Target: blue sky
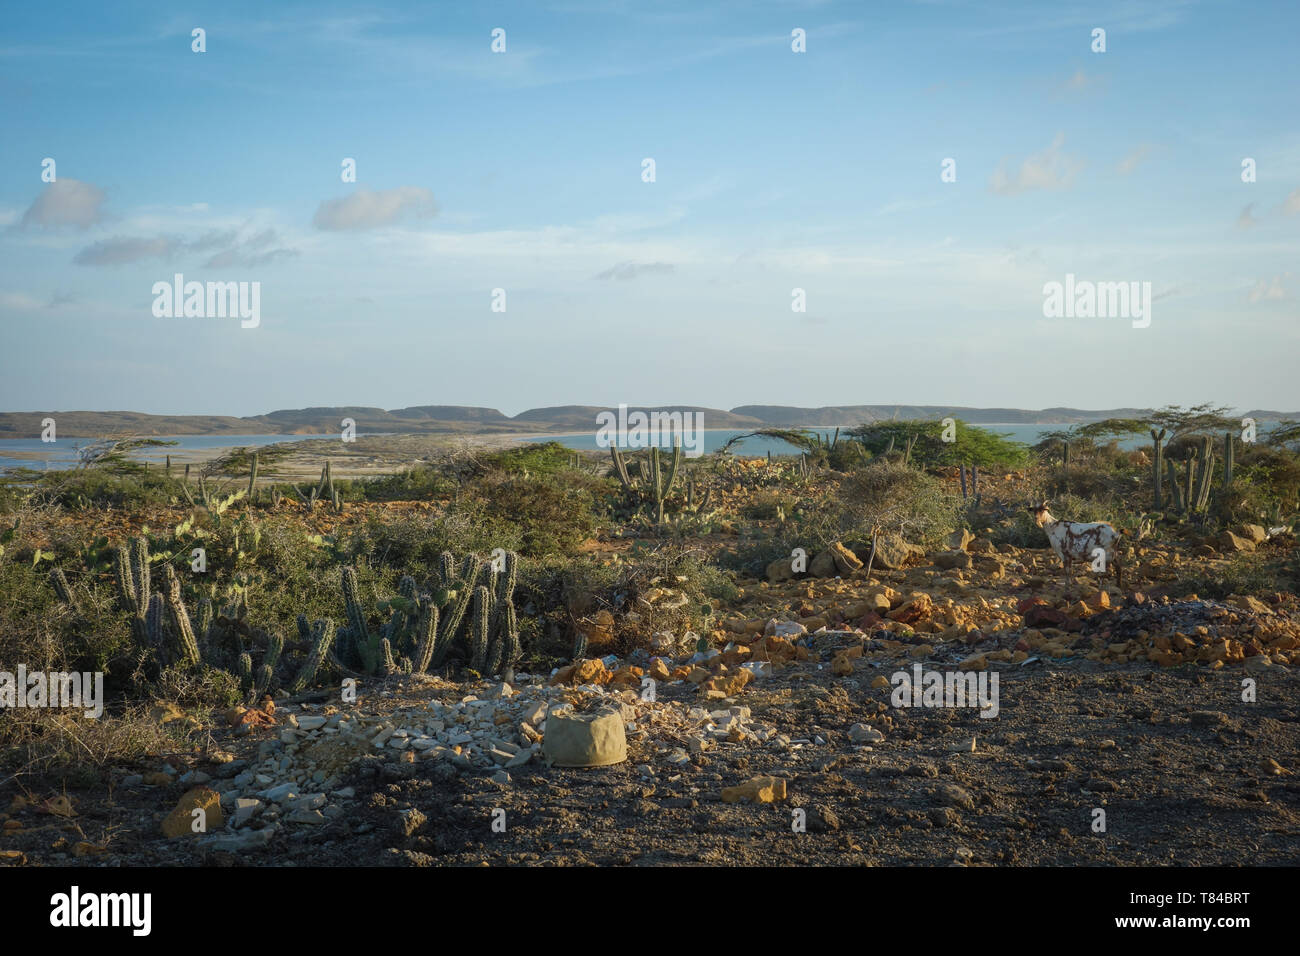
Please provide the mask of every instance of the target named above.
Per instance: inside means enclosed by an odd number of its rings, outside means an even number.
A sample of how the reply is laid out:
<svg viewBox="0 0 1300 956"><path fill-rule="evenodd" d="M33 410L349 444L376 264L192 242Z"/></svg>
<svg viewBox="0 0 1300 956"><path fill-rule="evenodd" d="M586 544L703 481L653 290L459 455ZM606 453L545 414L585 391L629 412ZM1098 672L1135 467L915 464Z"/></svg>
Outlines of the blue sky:
<svg viewBox="0 0 1300 956"><path fill-rule="evenodd" d="M1300 409L1295 362L1300 353L1300 142L1295 3L1189 2L575 2L379 4L29 4L8 9L0 54L0 409L244 414L315 405L473 404L506 411L563 403L824 404L891 403L1102 407L1214 401L1242 408ZM1150 281L1155 300L1147 329L1120 318L1044 319L1043 286L1070 273L1085 281ZM260 281L261 325L220 318L155 318L152 285L182 272L189 281ZM339 180L344 157L356 159L357 183ZM1257 182L1241 182L1242 158L1256 160ZM1091 52L1093 28L1106 29L1106 53ZM41 181L43 158L56 159L57 182ZM955 159L957 182L940 182L941 162ZM805 289L807 312L791 312L792 289ZM191 51L193 27L206 30L206 53ZM791 51L792 29L806 30L806 53ZM493 28L506 30L506 52L491 52ZM506 312L490 309L495 288L506 290ZM655 159L655 182L641 180L644 158Z"/></svg>

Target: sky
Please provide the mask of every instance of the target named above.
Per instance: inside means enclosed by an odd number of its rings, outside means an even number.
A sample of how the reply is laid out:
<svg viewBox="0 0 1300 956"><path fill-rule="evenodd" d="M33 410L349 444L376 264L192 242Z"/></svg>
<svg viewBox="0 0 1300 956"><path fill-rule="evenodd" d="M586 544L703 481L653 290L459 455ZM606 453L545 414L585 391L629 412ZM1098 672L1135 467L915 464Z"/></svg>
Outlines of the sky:
<svg viewBox="0 0 1300 956"><path fill-rule="evenodd" d="M539 0L527 3L181 3L47 3L8 6L0 51L0 411L104 410L243 415L318 405L482 405L508 413L555 404L891 404L1108 408L1213 402L1238 408L1300 409L1300 139L1299 5L1291 2L769 2ZM261 302L255 328L230 316L156 316L154 283L257 282ZM1149 324L1127 315L1045 317L1046 285L1076 281L1150 283Z"/></svg>

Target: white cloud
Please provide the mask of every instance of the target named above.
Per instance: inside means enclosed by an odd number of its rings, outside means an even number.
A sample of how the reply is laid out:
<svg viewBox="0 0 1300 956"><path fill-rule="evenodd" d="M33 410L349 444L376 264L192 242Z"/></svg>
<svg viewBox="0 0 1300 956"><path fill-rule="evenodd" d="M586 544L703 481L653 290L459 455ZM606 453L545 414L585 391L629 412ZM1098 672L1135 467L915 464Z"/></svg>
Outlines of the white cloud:
<svg viewBox="0 0 1300 956"><path fill-rule="evenodd" d="M989 187L995 193L1001 195L1011 195L1034 189L1057 189L1068 188L1083 165L1082 161L1061 152L1066 138L1063 133L1058 133L1048 148L1025 159L1017 172L1013 175L1008 174L1006 160L1002 162L990 178Z"/></svg>
<svg viewBox="0 0 1300 956"><path fill-rule="evenodd" d="M393 189L376 191L360 189L345 198L322 201L315 214L312 225L321 230L362 230L391 225L409 215L428 219L436 214L437 208L432 192L424 187L404 186Z"/></svg>
<svg viewBox="0 0 1300 956"><path fill-rule="evenodd" d="M85 229L102 220L101 206L105 197L104 192L94 185L73 179L59 179L46 187L23 215L20 226L56 227L69 225Z"/></svg>
<svg viewBox="0 0 1300 956"><path fill-rule="evenodd" d="M1249 303L1256 303L1262 301L1275 301L1284 299L1288 296L1282 284L1282 276L1276 275L1267 280L1263 279L1259 280L1251 290L1248 297Z"/></svg>
<svg viewBox="0 0 1300 956"><path fill-rule="evenodd" d="M72 260L76 265L97 266L120 265L147 259L171 259L183 245L182 239L172 237L140 238L118 236L98 241L80 250Z"/></svg>
<svg viewBox="0 0 1300 956"><path fill-rule="evenodd" d="M1257 224L1257 220L1253 217L1252 212L1255 203L1249 203L1243 207L1237 221L1238 228L1249 229Z"/></svg>
<svg viewBox="0 0 1300 956"><path fill-rule="evenodd" d="M624 262L601 272L594 276L595 279L608 279L629 280L642 275L655 274L667 274L675 271L675 266L670 263L659 262L647 263Z"/></svg>
<svg viewBox="0 0 1300 956"><path fill-rule="evenodd" d="M1283 204L1282 211L1287 215L1294 215L1300 213L1300 187L1289 194Z"/></svg>

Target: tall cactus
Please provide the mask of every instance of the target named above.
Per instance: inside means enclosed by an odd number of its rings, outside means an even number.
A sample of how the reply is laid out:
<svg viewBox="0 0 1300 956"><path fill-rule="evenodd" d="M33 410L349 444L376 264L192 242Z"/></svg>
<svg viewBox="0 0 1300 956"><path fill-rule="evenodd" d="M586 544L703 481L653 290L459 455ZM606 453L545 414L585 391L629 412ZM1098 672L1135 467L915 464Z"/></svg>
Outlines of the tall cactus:
<svg viewBox="0 0 1300 956"><path fill-rule="evenodd" d="M1212 439L1208 436L1203 436L1199 458L1199 467L1194 497L1188 499L1194 503L1194 512L1199 513L1204 512L1208 505L1210 491L1215 462Z"/></svg>
<svg viewBox="0 0 1300 956"><path fill-rule="evenodd" d="M439 611L438 607L430 597L427 596L421 600L421 611L417 626L418 641L416 655L413 661L414 672L420 674L426 673L432 659L438 637Z"/></svg>
<svg viewBox="0 0 1300 956"><path fill-rule="evenodd" d="M522 651L519 636L516 612L512 599L506 597L500 608L500 620L499 629L501 637L502 654L500 663L505 667L512 668L522 655Z"/></svg>
<svg viewBox="0 0 1300 956"><path fill-rule="evenodd" d="M1186 498L1180 485L1174 461L1166 457L1165 461L1170 495L1170 503L1175 511L1182 512L1186 507Z"/></svg>
<svg viewBox="0 0 1300 956"><path fill-rule="evenodd" d="M327 655L335 634L335 627L333 621L326 619L314 621L311 627L310 634L313 645L289 686L291 694L301 693L314 679L317 671ZM305 622L305 616L300 614L300 621Z"/></svg>
<svg viewBox="0 0 1300 956"><path fill-rule="evenodd" d="M1235 447L1233 433L1229 431L1224 434L1224 473L1222 483L1225 492L1233 482L1235 459Z"/></svg>
<svg viewBox="0 0 1300 956"><path fill-rule="evenodd" d="M258 473L258 453L254 451L251 457L251 465L247 497L250 508L254 502L256 493L256 484Z"/></svg>
<svg viewBox="0 0 1300 956"><path fill-rule="evenodd" d="M489 619L491 607L491 594L486 587L480 585L474 589L473 612L469 630L470 646L470 667L480 672L484 671L487 665L489 636Z"/></svg>
<svg viewBox="0 0 1300 956"><path fill-rule="evenodd" d="M1162 507L1162 479L1164 471L1164 451L1163 444L1168 429L1162 428L1157 432L1154 428L1149 431L1153 440L1154 449L1152 470L1153 482L1154 508L1158 512Z"/></svg>
<svg viewBox="0 0 1300 956"><path fill-rule="evenodd" d="M167 605L176 640L175 660L187 667L196 667L200 661L200 651L190 619L182 597L179 581L171 564L163 564Z"/></svg>
<svg viewBox="0 0 1300 956"><path fill-rule="evenodd" d="M149 641L146 617L150 606L151 595L149 586L150 580L148 570L148 548L143 539L133 539L117 548L114 569L119 591L120 602L124 610L132 616L131 626L136 642L143 645ZM140 571L138 564L140 554L143 554L144 568ZM136 547L136 541L140 542L141 547Z"/></svg>

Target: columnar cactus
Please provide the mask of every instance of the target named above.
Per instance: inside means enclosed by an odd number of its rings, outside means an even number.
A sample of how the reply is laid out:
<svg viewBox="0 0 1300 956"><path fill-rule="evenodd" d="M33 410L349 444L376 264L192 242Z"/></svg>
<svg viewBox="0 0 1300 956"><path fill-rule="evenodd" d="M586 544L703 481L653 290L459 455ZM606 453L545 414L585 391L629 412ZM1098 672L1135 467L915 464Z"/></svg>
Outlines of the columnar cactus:
<svg viewBox="0 0 1300 956"><path fill-rule="evenodd" d="M1232 432L1225 432L1224 439L1224 464L1223 487L1225 492L1232 483L1234 476L1235 454L1235 446Z"/></svg>
<svg viewBox="0 0 1300 956"><path fill-rule="evenodd" d="M501 607L499 629L501 634L502 650L501 664L507 667L512 667L522 657L522 650L520 642L515 608L511 599L507 597Z"/></svg>
<svg viewBox="0 0 1300 956"><path fill-rule="evenodd" d="M480 585L474 589L473 610L469 633L470 659L470 667L480 672L487 670L489 646L489 626L491 611L491 592L484 586Z"/></svg>
<svg viewBox="0 0 1300 956"><path fill-rule="evenodd" d="M413 660L413 672L420 674L426 673L433 656L438 636L439 608L427 595L421 602L421 612L417 625L418 640L416 654Z"/></svg>
<svg viewBox="0 0 1300 956"><path fill-rule="evenodd" d="M258 472L258 454L255 450L251 457L251 464L249 482L247 494L248 501L250 506L254 503L256 491L256 484Z"/></svg>
<svg viewBox="0 0 1300 956"><path fill-rule="evenodd" d="M166 645L165 602L161 594L153 594L150 599L149 605L145 615L145 626L146 640L156 653L161 654Z"/></svg>
<svg viewBox="0 0 1300 956"><path fill-rule="evenodd" d="M182 598L179 580L171 564L164 564L167 606L175 634L176 646L174 657L176 661L187 667L196 667L200 661L200 651L190 619Z"/></svg>
<svg viewBox="0 0 1300 956"><path fill-rule="evenodd" d="M1164 465L1163 442L1168 431L1163 427L1157 432L1153 427L1150 431L1154 447L1152 468L1154 503L1154 509L1158 511L1162 508L1162 479L1164 472Z"/></svg>
<svg viewBox="0 0 1300 956"><path fill-rule="evenodd" d="M126 612L132 615L132 630L137 643L144 644L148 641L146 617L150 604L147 543L143 550L145 565L143 572L137 571L136 562L139 551L133 543L121 545L117 550L114 568L121 605Z"/></svg>
<svg viewBox="0 0 1300 956"><path fill-rule="evenodd" d="M311 627L310 634L313 646L289 686L290 693L295 694L301 693L314 679L317 671L327 655L335 634L335 625L330 619L316 620ZM305 615L300 615L300 628L306 620Z"/></svg>
<svg viewBox="0 0 1300 956"><path fill-rule="evenodd" d="M1195 486L1194 496L1189 495L1189 501L1194 503L1194 511L1198 513L1206 511L1208 504L1215 461L1212 439L1205 435L1202 439L1199 461L1200 465Z"/></svg>

